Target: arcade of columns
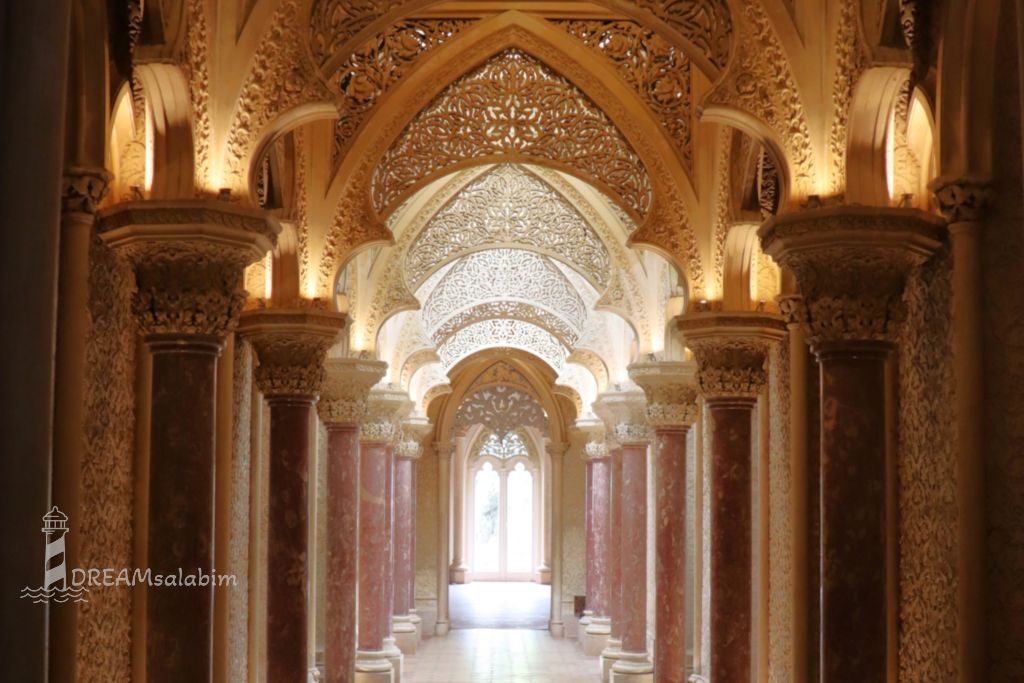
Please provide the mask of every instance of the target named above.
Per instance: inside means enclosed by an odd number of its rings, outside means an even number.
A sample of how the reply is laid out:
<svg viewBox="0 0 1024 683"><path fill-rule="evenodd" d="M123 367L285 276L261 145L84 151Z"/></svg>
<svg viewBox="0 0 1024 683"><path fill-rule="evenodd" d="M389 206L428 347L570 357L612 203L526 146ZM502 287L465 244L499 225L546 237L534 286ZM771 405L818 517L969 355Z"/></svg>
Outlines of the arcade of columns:
<svg viewBox="0 0 1024 683"><path fill-rule="evenodd" d="M19 283L15 307L57 308L52 329L28 329L24 338L50 355L44 441L53 462L38 472L31 457L8 478L28 507L56 501L73 512L68 557L77 564L143 566L164 574L183 568L244 567L246 596L186 587L104 593L86 611L71 604L4 615L3 630L23 653L11 680L84 681L97 672L137 682L237 681L240 651L247 682L394 682L422 637L446 633L453 433L439 422L441 383L414 394L375 342L386 318L409 308L411 277L385 309L343 308L338 282L359 257L403 240L389 220L446 172L497 162L546 164L610 197L602 210L630 225L616 246L651 248L679 272L686 304L662 315L669 333L637 333L625 376L594 381L601 391L575 422L586 446L551 443L552 634L561 635L564 546L563 467L571 456L586 458L586 606L579 638L606 682L1010 682L1024 677L1020 470L1022 294L1021 115L1015 2L692 2L703 23L665 3L586 2L584 19L641 27L644 50L617 51L615 41L577 42L559 9L523 2L507 13L457 1L431 15L430 3L380 3L354 19L329 1L225 3L236 27L203 4L153 1L132 7L122 46L102 2L78 2L57 21L21 7L25 21L53 38L60 65L24 63L42 85L26 97L69 148L51 149L25 126L5 126L4 191L14 185L11 157L40 159L24 176L53 207L50 218L12 200L12 218L40 228L31 249L48 250L53 264ZM399 135L468 69L506 53L532 55L580 89L572 114L623 136L603 149L629 182L578 157L553 158L551 149L478 145L462 157L403 171L396 159L430 156ZM623 62L664 51L687 55L687 129L696 141L681 145ZM406 52L381 82L337 81L333 69L359 63L362 42L400 22L454 22ZM430 521L438 575L434 634L416 611L420 475L429 461L438 499ZM751 258L771 258L782 285L770 301L753 297ZM110 106L111 47L128 68L118 105L139 114L124 118ZM29 443L28 403L9 415L13 443ZM293 178L301 198L263 201L281 190L281 177ZM67 96L67 117L50 122L48 105ZM29 387L36 363L10 375ZM356 108L350 90L371 90ZM36 358L20 345L11 359Z"/></svg>

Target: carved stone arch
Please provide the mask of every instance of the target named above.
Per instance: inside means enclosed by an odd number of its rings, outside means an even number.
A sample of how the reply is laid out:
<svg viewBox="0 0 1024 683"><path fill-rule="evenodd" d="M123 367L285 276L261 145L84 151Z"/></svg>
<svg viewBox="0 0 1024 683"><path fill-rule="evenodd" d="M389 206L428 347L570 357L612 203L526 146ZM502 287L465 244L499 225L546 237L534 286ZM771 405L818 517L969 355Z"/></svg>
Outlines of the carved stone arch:
<svg viewBox="0 0 1024 683"><path fill-rule="evenodd" d="M155 61L176 59L181 53L187 30L187 0L146 0L143 4L137 51L137 57Z"/></svg>
<svg viewBox="0 0 1024 683"><path fill-rule="evenodd" d="M271 274L272 283L271 294L271 300L274 305L287 307L297 305L300 298L300 288L299 245L298 236L293 222L281 220L282 230L278 237L277 245L273 252Z"/></svg>
<svg viewBox="0 0 1024 683"><path fill-rule="evenodd" d="M136 64L135 74L142 88L146 106L146 118L148 134L147 149L147 173L148 197L154 199L170 199L193 198L195 190L195 154L193 137L191 104L188 83L180 67L171 63L153 62Z"/></svg>
<svg viewBox="0 0 1024 683"><path fill-rule="evenodd" d="M888 206L892 199L893 168L892 147L895 111L901 95L906 93L910 76L909 68L893 67L875 67L864 72L855 86L848 119L846 198L848 202L877 206Z"/></svg>
<svg viewBox="0 0 1024 683"><path fill-rule="evenodd" d="M113 175L111 187L111 196L114 202L132 201L135 187L141 194L146 184L147 145L146 118L143 112L136 111L130 83L125 81L115 96L110 121L109 142L107 154L107 165Z"/></svg>
<svg viewBox="0 0 1024 683"><path fill-rule="evenodd" d="M610 67L595 60L587 48L553 24L512 10L477 23L428 55L393 89L380 98L372 127L364 126L341 161L328 194L341 208L327 238L327 252L321 264L321 286L326 287L346 254L371 233L381 234L387 230L370 197L369 179L378 162L416 114L439 93L473 67L506 50L517 49L533 57L572 84L596 106L622 134L645 167L652 184L652 203L642 225L631 240L640 246L661 249L690 280L701 266L687 207L697 205L691 180L676 155L662 143L664 136L661 126L634 91ZM473 165L515 159L485 157L472 160ZM540 164L546 160L531 157L523 160ZM580 177L580 172L562 166L563 170ZM447 173L464 165L446 166Z"/></svg>
<svg viewBox="0 0 1024 683"><path fill-rule="evenodd" d="M315 121L337 119L337 110L335 104L328 102L313 102L300 105L284 112L274 118L254 136L253 150L250 156L245 187L248 197L254 199L257 195L258 178L262 161L276 142L290 132Z"/></svg>
<svg viewBox="0 0 1024 683"><path fill-rule="evenodd" d="M696 0L688 2L677 2L673 0L595 0L595 2L653 29L666 40L680 48L713 82L729 60L733 27L729 4L726 0ZM391 0L374 0L356 5L345 0L319 0L311 4L308 21L310 58L319 68L325 79L329 80L353 51L388 26L436 4L442 0L406 0L402 3Z"/></svg>
<svg viewBox="0 0 1024 683"><path fill-rule="evenodd" d="M609 380L609 371L604 359L595 351L585 348L576 348L569 355L566 360L567 363L575 363L580 365L589 371L593 375L597 385L598 393L604 392L607 388Z"/></svg>
<svg viewBox="0 0 1024 683"><path fill-rule="evenodd" d="M403 363L400 374L400 386L405 389L409 389L409 383L413 375L423 366L434 362L439 363L440 359L433 348L422 348L415 351L406 358Z"/></svg>
<svg viewBox="0 0 1024 683"><path fill-rule="evenodd" d="M736 223L730 227L726 237L725 268L723 287L723 306L726 311L747 311L753 309L753 301L751 296L752 282L756 276L755 266L758 247L758 223Z"/></svg>

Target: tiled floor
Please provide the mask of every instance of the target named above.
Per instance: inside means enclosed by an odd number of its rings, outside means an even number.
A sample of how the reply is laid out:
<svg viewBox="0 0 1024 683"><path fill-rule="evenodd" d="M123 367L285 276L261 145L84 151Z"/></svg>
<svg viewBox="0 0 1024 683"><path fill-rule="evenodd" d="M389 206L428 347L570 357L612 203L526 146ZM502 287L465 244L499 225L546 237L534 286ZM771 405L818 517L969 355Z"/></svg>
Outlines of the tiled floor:
<svg viewBox="0 0 1024 683"><path fill-rule="evenodd" d="M456 629L481 628L512 628L547 629L550 613L550 586L529 582L472 582L467 584L450 586L450 602L451 628Z"/></svg>
<svg viewBox="0 0 1024 683"><path fill-rule="evenodd" d="M420 644L418 653L405 658L403 683L600 683L600 666L598 658L585 656L576 640L554 638L546 631L511 629L473 629L451 631L447 636L427 638Z"/></svg>

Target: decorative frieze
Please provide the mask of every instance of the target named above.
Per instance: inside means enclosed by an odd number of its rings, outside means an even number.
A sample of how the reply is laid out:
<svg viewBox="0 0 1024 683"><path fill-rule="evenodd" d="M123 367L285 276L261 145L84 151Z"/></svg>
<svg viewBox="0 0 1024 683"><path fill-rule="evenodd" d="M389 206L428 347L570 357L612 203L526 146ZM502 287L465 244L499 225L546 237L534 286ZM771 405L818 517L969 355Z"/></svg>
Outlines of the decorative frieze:
<svg viewBox="0 0 1024 683"><path fill-rule="evenodd" d="M337 340L346 318L343 314L306 308L300 309L257 309L244 312L238 333L253 344L260 362L253 375L258 387L267 397L317 397L325 378L324 361L327 351Z"/></svg>
<svg viewBox="0 0 1024 683"><path fill-rule="evenodd" d="M905 315L903 292L908 274L927 259L939 247L944 231L943 220L916 209L838 206L803 211L771 218L759 231L765 251L782 266L790 268L796 275L805 304L801 313L812 347L818 348L823 343L859 341L895 342Z"/></svg>
<svg viewBox="0 0 1024 683"><path fill-rule="evenodd" d="M784 338L785 324L776 316L759 313L732 313L712 312L686 314L678 318L678 325L697 362L697 376L700 390L705 398L756 398L767 384L766 360L770 344Z"/></svg>
<svg viewBox="0 0 1024 683"><path fill-rule="evenodd" d="M276 220L259 211L215 201L147 202L121 203L101 213L99 231L101 238L113 249L128 259L135 271L137 289L133 298L132 309L142 333L147 336L189 335L222 338L235 327L247 296L242 280L244 267L260 259L275 245L280 228Z"/></svg>

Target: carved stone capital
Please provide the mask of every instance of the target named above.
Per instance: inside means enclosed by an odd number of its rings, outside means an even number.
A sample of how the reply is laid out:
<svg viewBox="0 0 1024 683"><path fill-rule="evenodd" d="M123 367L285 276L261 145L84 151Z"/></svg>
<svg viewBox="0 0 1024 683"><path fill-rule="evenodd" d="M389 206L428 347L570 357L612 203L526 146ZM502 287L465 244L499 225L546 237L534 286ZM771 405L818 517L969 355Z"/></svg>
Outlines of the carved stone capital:
<svg viewBox="0 0 1024 683"><path fill-rule="evenodd" d="M276 221L263 212L216 201L149 201L120 204L100 212L100 237L113 249L127 258L134 268L137 287L131 307L143 335L152 339L186 336L204 336L222 339L235 328L247 297L242 280L244 267L260 259L275 245L280 228Z"/></svg>
<svg viewBox="0 0 1024 683"><path fill-rule="evenodd" d="M762 313L713 313L688 313L677 318L677 324L697 362L697 376L701 394L707 399L739 398L752 399L757 397L767 383L767 373L765 366L770 344L783 338L785 333L785 325L779 317Z"/></svg>
<svg viewBox="0 0 1024 683"><path fill-rule="evenodd" d="M780 295L775 299L779 307L780 314L787 326L797 325L802 327L806 322L806 309L804 299L802 295Z"/></svg>
<svg viewBox="0 0 1024 683"><path fill-rule="evenodd" d="M804 322L812 348L825 343L877 341L892 342L896 340L905 314L902 296L908 274L927 259L940 245L945 225L940 218L915 209L856 206L838 206L801 211L772 218L759 231L764 250L782 266L790 268L795 274L804 298Z"/></svg>
<svg viewBox="0 0 1024 683"><path fill-rule="evenodd" d="M595 410L602 418L608 426L608 432L610 439L620 446L649 444L652 439L652 434L646 418L646 400L642 391L634 390L609 391L600 395L594 405Z"/></svg>
<svg viewBox="0 0 1024 683"><path fill-rule="evenodd" d="M644 362L631 364L628 369L630 378L643 389L647 400L646 415L648 423L655 428L667 428L690 427L698 418L696 370L694 364L683 362Z"/></svg>
<svg viewBox="0 0 1024 683"><path fill-rule="evenodd" d="M447 459L450 461L456 450L456 446L454 442L449 440L450 441L434 442L432 445L434 451L439 458Z"/></svg>
<svg viewBox="0 0 1024 683"><path fill-rule="evenodd" d="M69 167L64 172L62 180L61 208L63 213L80 213L95 214L100 204L106 196L112 176L106 169L97 167Z"/></svg>
<svg viewBox="0 0 1024 683"><path fill-rule="evenodd" d="M985 213L994 199L994 191L990 181L983 179L938 179L933 183L931 188L935 195L939 210L951 224L963 222L977 222L983 219Z"/></svg>
<svg viewBox="0 0 1024 683"><path fill-rule="evenodd" d="M253 345L259 362L254 375L258 388L268 397L318 397L325 376L324 361L327 350L335 343L345 324L345 316L339 313L309 309L268 308L245 311L241 316L239 334Z"/></svg>
<svg viewBox="0 0 1024 683"><path fill-rule="evenodd" d="M557 442L547 441L545 444L545 450L549 456L556 458L560 458L565 455L569 448L569 444L561 442Z"/></svg>
<svg viewBox="0 0 1024 683"><path fill-rule="evenodd" d="M601 460L610 457L610 451L604 439L596 440L587 441L584 448L584 460Z"/></svg>
<svg viewBox="0 0 1024 683"><path fill-rule="evenodd" d="M385 374L387 367L386 362L351 358L333 358L325 361L325 380L323 384L318 410L321 420L327 425L357 425L365 418L368 408L368 397L370 390Z"/></svg>
<svg viewBox="0 0 1024 683"><path fill-rule="evenodd" d="M368 397L368 411L366 417L360 426L360 441L386 442L394 443L401 434L398 423L411 407L411 403L406 392L391 386L385 387L376 387L371 390Z"/></svg>
<svg viewBox="0 0 1024 683"><path fill-rule="evenodd" d="M411 439L402 439L396 444L395 456L401 459L418 460L422 454L422 446L418 441Z"/></svg>

